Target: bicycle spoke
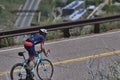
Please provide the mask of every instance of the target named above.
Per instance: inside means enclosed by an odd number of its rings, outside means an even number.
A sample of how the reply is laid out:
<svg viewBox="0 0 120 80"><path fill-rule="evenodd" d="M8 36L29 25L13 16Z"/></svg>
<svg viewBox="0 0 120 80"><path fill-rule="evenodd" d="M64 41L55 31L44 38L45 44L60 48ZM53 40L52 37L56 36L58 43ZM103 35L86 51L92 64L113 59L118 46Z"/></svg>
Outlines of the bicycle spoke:
<svg viewBox="0 0 120 80"><path fill-rule="evenodd" d="M45 59L41 61L38 68L37 67L37 72L40 79L47 79L48 80L49 78L50 80L53 74L53 67L52 63L48 60Z"/></svg>
<svg viewBox="0 0 120 80"><path fill-rule="evenodd" d="M10 74L11 76L11 80L14 80L25 79L27 75L25 68L21 65L23 64L17 64L14 66L13 67Z"/></svg>

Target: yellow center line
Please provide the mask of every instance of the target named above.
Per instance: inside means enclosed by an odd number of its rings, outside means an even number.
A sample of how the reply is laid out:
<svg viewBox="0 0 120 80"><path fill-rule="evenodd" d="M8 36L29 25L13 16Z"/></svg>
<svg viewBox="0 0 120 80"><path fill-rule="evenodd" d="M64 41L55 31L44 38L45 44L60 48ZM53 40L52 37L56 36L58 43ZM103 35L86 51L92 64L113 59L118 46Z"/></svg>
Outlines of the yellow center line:
<svg viewBox="0 0 120 80"><path fill-rule="evenodd" d="M120 54L120 50L116 50L118 51L108 52L107 52L99 54L93 55L82 57L71 59L57 62L54 62L53 65L66 64L67 63L74 62L87 60L92 58L96 58L108 56L116 54Z"/></svg>
<svg viewBox="0 0 120 80"><path fill-rule="evenodd" d="M120 54L120 50L118 50L111 52L107 52L99 54L92 55L83 57L76 58L67 60L65 60L57 62L53 62L53 66L54 65L67 64L68 63L82 61L87 60L93 58L97 58L109 56L116 54ZM0 72L0 76L3 76L10 73L10 71L5 71L7 72Z"/></svg>

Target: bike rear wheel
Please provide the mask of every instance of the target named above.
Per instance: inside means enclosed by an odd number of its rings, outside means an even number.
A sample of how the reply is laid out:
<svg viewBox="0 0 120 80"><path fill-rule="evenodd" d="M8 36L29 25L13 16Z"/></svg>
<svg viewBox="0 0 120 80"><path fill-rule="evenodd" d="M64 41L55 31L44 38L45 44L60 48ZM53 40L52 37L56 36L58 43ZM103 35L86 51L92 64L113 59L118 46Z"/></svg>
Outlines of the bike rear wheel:
<svg viewBox="0 0 120 80"><path fill-rule="evenodd" d="M10 72L10 76L11 80L25 80L27 76L27 72L25 68L25 66L24 68L22 63L17 63L17 64L13 66Z"/></svg>
<svg viewBox="0 0 120 80"><path fill-rule="evenodd" d="M37 71L36 69L38 77L42 80L45 80L43 79L47 80L51 80L51 77L52 79L54 69L52 64L51 61L50 61L47 59L42 59L39 63L37 67Z"/></svg>

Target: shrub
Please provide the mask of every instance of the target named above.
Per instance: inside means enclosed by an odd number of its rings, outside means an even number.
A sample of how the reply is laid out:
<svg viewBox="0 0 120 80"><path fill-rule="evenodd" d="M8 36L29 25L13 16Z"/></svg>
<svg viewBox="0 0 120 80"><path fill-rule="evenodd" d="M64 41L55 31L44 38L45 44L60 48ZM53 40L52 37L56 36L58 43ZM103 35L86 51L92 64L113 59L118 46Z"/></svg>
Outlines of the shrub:
<svg viewBox="0 0 120 80"><path fill-rule="evenodd" d="M86 5L96 5L96 6L103 2L105 0L86 0Z"/></svg>
<svg viewBox="0 0 120 80"><path fill-rule="evenodd" d="M15 44L14 38L3 38L5 39L0 39L0 48L4 47L16 45Z"/></svg>

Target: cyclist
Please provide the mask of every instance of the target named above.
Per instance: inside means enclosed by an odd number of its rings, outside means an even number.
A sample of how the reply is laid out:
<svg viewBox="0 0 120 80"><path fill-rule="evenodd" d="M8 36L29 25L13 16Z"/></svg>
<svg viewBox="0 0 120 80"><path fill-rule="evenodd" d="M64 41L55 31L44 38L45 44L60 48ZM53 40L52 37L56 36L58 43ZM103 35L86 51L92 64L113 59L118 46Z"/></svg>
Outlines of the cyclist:
<svg viewBox="0 0 120 80"><path fill-rule="evenodd" d="M46 29L41 29L40 28L39 33L31 35L24 43L24 48L28 51L29 55L29 63L28 63L31 70L34 66L35 58L37 55L36 51L35 50L35 45L40 43L41 53L42 51L45 55L46 57L47 55L47 53L45 49L44 44L47 33L48 33Z"/></svg>

